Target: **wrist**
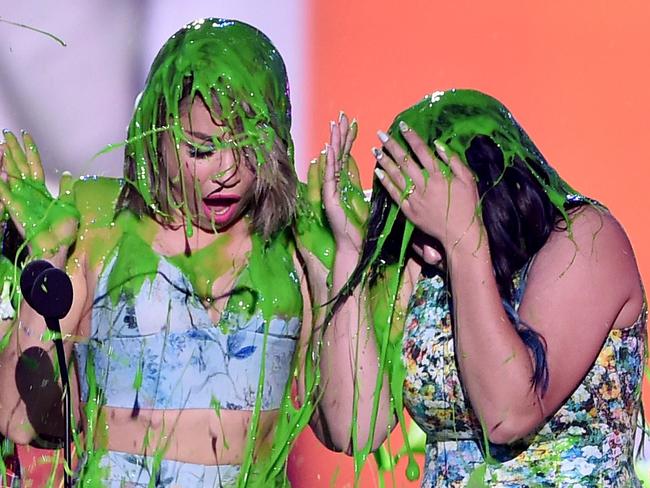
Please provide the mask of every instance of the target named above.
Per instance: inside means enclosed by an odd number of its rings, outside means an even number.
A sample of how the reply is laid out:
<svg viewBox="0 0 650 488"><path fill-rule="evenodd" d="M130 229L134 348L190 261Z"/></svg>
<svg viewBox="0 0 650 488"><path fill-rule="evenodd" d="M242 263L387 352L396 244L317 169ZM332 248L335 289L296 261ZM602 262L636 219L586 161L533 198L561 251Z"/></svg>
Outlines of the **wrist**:
<svg viewBox="0 0 650 488"><path fill-rule="evenodd" d="M30 253L33 257L35 259L47 261L55 267L64 270L66 264L68 247L60 247L54 250L41 249L41 252L37 253Z"/></svg>
<svg viewBox="0 0 650 488"><path fill-rule="evenodd" d="M334 266L340 265L344 265L354 267L358 263L361 253L360 246L348 245L340 245L337 242L335 253Z"/></svg>
<svg viewBox="0 0 650 488"><path fill-rule="evenodd" d="M489 251L488 237L484 227L481 223L474 222L463 232L457 235L449 236L443 244L448 259L452 259L453 255L464 257L468 255L475 255L482 252Z"/></svg>
<svg viewBox="0 0 650 488"><path fill-rule="evenodd" d="M332 273L332 278L331 285L329 291L329 297L332 298L339 294L341 290L349 280L355 268L355 263L348 265L343 265L335 266Z"/></svg>
<svg viewBox="0 0 650 488"><path fill-rule="evenodd" d="M478 276L483 276L483 272L487 272L491 275L493 274L491 256L486 234L482 234L480 241L478 239L464 245L460 243L451 249L447 254L447 262L452 280L464 280Z"/></svg>
<svg viewBox="0 0 650 488"><path fill-rule="evenodd" d="M346 275L351 274L358 264L361 254L360 249L350 246L339 246L337 245L334 256L333 268L332 271L334 276L345 274Z"/></svg>

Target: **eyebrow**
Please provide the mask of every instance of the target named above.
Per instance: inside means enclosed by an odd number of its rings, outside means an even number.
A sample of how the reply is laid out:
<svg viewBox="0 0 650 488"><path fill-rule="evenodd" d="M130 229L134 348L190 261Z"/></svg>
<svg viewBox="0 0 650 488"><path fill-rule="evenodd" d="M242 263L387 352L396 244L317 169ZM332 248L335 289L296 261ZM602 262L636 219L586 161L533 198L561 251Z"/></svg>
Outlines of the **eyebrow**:
<svg viewBox="0 0 650 488"><path fill-rule="evenodd" d="M197 131L188 131L187 133L193 137L204 140L212 140L215 135L210 135Z"/></svg>

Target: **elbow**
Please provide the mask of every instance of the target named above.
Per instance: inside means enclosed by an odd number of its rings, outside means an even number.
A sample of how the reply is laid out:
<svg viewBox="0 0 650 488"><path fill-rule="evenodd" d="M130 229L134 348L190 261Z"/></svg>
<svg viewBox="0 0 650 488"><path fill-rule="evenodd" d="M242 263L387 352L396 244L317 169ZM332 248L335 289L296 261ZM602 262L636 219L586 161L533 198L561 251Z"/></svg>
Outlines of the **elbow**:
<svg viewBox="0 0 650 488"><path fill-rule="evenodd" d="M10 424L8 425L3 423L2 433L6 438L19 445L27 445L33 442L36 437L34 430L28 425L22 424L14 425Z"/></svg>
<svg viewBox="0 0 650 488"><path fill-rule="evenodd" d="M370 451L373 452L380 448L386 439L388 434L392 428L392 426L385 430L377 428L371 440L369 430L361 429L356 430L356 442L353 441L352 434L352 425L342 425L345 423L339 423L336 425L328 424L326 429L311 427L323 445L331 451L343 453L352 457L354 453L370 445Z"/></svg>
<svg viewBox="0 0 650 488"><path fill-rule="evenodd" d="M358 428L356 435L356 442L354 442L349 430L345 439L346 443L345 447L342 451L349 456L354 456L355 452L363 449L369 447L370 452L375 452L382 446L392 431L396 424L396 418L392 421L380 422L376 422L374 426L373 432L368 424L365 429Z"/></svg>
<svg viewBox="0 0 650 488"><path fill-rule="evenodd" d="M313 432L317 439L321 442L323 446L330 450L338 453L343 452L347 453L350 443L350 429L345 426L342 422L336 422L328 418L323 411L317 411L311 420L310 425Z"/></svg>
<svg viewBox="0 0 650 488"><path fill-rule="evenodd" d="M539 418L531 416L511 416L498 422L488 429L487 435L488 439L491 443L504 445L513 443L526 437L535 431L539 424Z"/></svg>

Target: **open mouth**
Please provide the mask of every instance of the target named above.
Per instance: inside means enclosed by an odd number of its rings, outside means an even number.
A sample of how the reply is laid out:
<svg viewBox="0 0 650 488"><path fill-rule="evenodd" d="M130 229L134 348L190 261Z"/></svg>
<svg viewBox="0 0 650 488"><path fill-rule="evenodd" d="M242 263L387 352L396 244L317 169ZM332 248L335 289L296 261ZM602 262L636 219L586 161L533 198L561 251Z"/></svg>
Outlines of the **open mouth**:
<svg viewBox="0 0 650 488"><path fill-rule="evenodd" d="M241 199L241 197L237 195L225 194L220 194L212 194L207 197L203 198L203 205L205 214L217 224L222 224L227 222L231 219L237 208L237 204Z"/></svg>

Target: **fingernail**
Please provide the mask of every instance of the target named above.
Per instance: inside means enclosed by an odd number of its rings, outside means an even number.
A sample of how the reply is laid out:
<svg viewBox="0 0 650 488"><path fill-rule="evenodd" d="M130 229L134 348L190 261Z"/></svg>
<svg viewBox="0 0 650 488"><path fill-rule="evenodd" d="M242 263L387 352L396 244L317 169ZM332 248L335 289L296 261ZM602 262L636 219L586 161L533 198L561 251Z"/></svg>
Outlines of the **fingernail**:
<svg viewBox="0 0 650 488"><path fill-rule="evenodd" d="M379 168L375 168L374 171L376 175L379 180L383 180L385 176L385 174L383 170Z"/></svg>
<svg viewBox="0 0 650 488"><path fill-rule="evenodd" d="M400 121L399 123L399 127L400 131L405 132L409 131L410 129L408 125L403 121Z"/></svg>
<svg viewBox="0 0 650 488"><path fill-rule="evenodd" d="M344 112L340 110L338 119L339 123L342 122L344 116Z"/></svg>
<svg viewBox="0 0 650 488"><path fill-rule="evenodd" d="M331 133L333 131L336 124L334 121L330 121L330 129Z"/></svg>
<svg viewBox="0 0 650 488"><path fill-rule="evenodd" d="M317 159L315 158L311 160L310 163L312 165L316 164L317 163Z"/></svg>
<svg viewBox="0 0 650 488"><path fill-rule="evenodd" d="M383 152L379 149L375 147L372 147L372 150L373 154L377 160L381 159L383 156Z"/></svg>
<svg viewBox="0 0 650 488"><path fill-rule="evenodd" d="M435 140L434 143L435 146L438 151L443 153L446 154L446 149L444 145L438 140Z"/></svg>
<svg viewBox="0 0 650 488"><path fill-rule="evenodd" d="M6 135L10 133L10 130L5 128L6 129L2 129L4 130L2 131L4 135Z"/></svg>
<svg viewBox="0 0 650 488"><path fill-rule="evenodd" d="M64 176L72 176L71 172L70 172L66 170L67 171L63 171L61 175Z"/></svg>
<svg viewBox="0 0 650 488"><path fill-rule="evenodd" d="M378 137L381 141L383 143L387 142L389 139L388 135L384 132L380 130L376 132Z"/></svg>

